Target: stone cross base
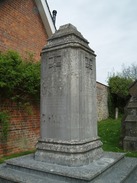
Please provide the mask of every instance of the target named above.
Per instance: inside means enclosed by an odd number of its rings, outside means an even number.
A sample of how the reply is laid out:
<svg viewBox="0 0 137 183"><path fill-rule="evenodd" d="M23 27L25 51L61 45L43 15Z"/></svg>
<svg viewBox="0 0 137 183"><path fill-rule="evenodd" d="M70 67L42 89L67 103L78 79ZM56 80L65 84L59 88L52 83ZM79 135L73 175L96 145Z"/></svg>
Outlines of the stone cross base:
<svg viewBox="0 0 137 183"><path fill-rule="evenodd" d="M5 164L0 165L0 183L13 183L17 182L28 183L80 183L135 183L137 179L137 159L135 158L124 158L124 154L118 153L112 153L104 152L101 158L98 159L87 165L83 166L76 167L64 166L56 164L52 164L35 160L33 156L33 154L16 158L9 160L7 160Z"/></svg>
<svg viewBox="0 0 137 183"><path fill-rule="evenodd" d="M94 160L100 158L102 155L103 151L101 147L102 146L102 142L98 138L93 141L85 142L74 142L58 141L58 142L51 140L46 140L48 139L43 140L39 140L37 146L37 150L35 154L35 160L42 161L49 163L51 163L69 166L78 166L85 165L90 163Z"/></svg>
<svg viewBox="0 0 137 183"><path fill-rule="evenodd" d="M137 151L137 99L136 101L135 97L131 97L131 98L127 106L127 109L128 113L126 118L124 122L125 128L125 136L123 142L123 144L124 150L133 151Z"/></svg>
<svg viewBox="0 0 137 183"><path fill-rule="evenodd" d="M124 144L123 142L124 150L128 150L135 151L137 152L137 137L133 137L127 136L124 138Z"/></svg>

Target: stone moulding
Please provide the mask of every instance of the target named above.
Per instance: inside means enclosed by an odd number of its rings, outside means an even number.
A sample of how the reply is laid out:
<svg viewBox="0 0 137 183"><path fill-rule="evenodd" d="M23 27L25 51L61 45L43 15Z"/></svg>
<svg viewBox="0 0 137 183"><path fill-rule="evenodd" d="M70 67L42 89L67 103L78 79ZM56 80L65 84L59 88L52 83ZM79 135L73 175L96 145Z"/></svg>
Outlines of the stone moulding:
<svg viewBox="0 0 137 183"><path fill-rule="evenodd" d="M41 141L38 142L36 146L37 148L37 149L41 150L54 151L65 153L82 153L87 152L91 150L93 150L102 146L102 142L98 139L94 140L96 141L86 142L88 143L70 144L69 143L67 144L63 143L59 142L61 143L56 143Z"/></svg>
<svg viewBox="0 0 137 183"><path fill-rule="evenodd" d="M93 50L89 47L88 43L89 43L82 35L79 31L77 31L76 27L75 27L70 24L68 24L67 27L67 29L65 29L65 26L61 26L59 30L54 34L53 35L49 40L48 38L48 43L42 50L41 54L43 54L45 52L68 47L80 48L94 55L95 56L96 56Z"/></svg>
<svg viewBox="0 0 137 183"><path fill-rule="evenodd" d="M56 152L48 152L44 153L43 150L39 150L39 152L37 149L37 153L35 155L35 159L36 161L40 161L48 163L61 165L65 166L76 167L87 165L93 162L93 160L97 160L97 159L101 158L101 156L102 150L97 148L91 151L85 152L87 153L76 154L72 153L74 154L61 153L59 154Z"/></svg>
<svg viewBox="0 0 137 183"><path fill-rule="evenodd" d="M94 160L100 158L103 154L102 145L102 141L101 143L100 138L98 138L91 141L86 142L82 141L76 142L70 141L72 142L66 141L55 141L52 139L45 139L47 140L39 139L39 140L36 146L37 148L37 150L35 154L35 160L51 163L55 163L56 162L57 164L71 166L82 166L88 164Z"/></svg>
<svg viewBox="0 0 137 183"><path fill-rule="evenodd" d="M48 52L57 50L65 48L80 48L84 50L89 53L90 53L94 56L96 56L96 55L93 51L86 47L81 44L80 44L76 42L77 43L71 42L73 43L68 43L60 45L61 46L55 45L52 47L47 48L47 47L42 50L41 55L42 57L42 54Z"/></svg>

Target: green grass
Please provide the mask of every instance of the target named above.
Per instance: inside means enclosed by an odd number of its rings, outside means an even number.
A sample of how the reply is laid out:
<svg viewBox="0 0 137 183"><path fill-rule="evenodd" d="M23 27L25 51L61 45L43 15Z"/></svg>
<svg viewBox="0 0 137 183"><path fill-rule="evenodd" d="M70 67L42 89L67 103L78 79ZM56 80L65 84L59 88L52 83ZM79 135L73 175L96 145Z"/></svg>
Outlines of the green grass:
<svg viewBox="0 0 137 183"><path fill-rule="evenodd" d="M25 155L30 154L36 152L34 150L32 151L27 151L19 153L16 153L8 156L4 156L1 158L0 159L0 164L4 162L4 161L9 159L14 158Z"/></svg>
<svg viewBox="0 0 137 183"><path fill-rule="evenodd" d="M118 152L122 152L126 153L126 156L133 157L137 157L137 152L129 152L125 151L120 147L119 142L120 137L121 123L121 119L116 120L112 119L108 119L106 120L105 120L98 122L98 133L100 137L102 142L103 142L103 150L105 151ZM16 154L13 154L9 156L2 157L0 160L0 163L2 163L6 160L8 159L17 157L25 155L36 152L34 151L28 151L20 153Z"/></svg>
<svg viewBox="0 0 137 183"><path fill-rule="evenodd" d="M137 152L130 152L125 151L121 148L119 144L120 138L121 123L121 119L116 120L114 119L108 119L106 120L105 120L98 122L98 133L100 137L102 142L103 142L103 150L105 151L118 152L122 152L126 153L126 156L133 157L137 157Z"/></svg>

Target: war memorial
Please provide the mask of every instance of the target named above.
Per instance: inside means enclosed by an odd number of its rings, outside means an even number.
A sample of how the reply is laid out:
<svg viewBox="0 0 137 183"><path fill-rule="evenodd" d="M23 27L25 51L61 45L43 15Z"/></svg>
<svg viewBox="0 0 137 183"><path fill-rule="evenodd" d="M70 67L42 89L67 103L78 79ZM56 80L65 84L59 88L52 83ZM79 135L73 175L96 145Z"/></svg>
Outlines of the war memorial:
<svg viewBox="0 0 137 183"><path fill-rule="evenodd" d="M94 51L89 47L88 42L76 28L70 23L59 28L48 41L48 44L42 49L41 56L41 60L42 64L41 69L41 104L40 137L36 146L36 150L35 154L24 156L6 161L4 164L0 165L0 183L14 183L16 182L27 183L87 183L85 182L94 183L133 183L137 181L137 159L125 157L125 154L121 153L104 152L102 149L102 142L98 136L97 123L96 89L96 56Z"/></svg>

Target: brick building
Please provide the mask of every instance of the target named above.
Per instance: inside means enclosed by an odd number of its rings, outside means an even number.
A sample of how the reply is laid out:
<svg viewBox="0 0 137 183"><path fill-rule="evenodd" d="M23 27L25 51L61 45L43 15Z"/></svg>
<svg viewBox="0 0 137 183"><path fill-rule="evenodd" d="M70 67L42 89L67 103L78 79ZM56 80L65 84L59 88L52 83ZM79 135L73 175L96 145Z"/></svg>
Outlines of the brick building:
<svg viewBox="0 0 137 183"><path fill-rule="evenodd" d="M10 49L18 51L24 58L27 52L34 54L36 60L40 60L40 54L41 50L46 43L48 38L55 32L55 28L49 8L47 2L44 0L1 0L0 3L0 51L5 51ZM36 143L39 136L39 129L40 125L39 123L40 119L39 115L39 104L32 105L30 111L29 106L24 107L20 107L15 103L7 101L3 104L0 104L0 111L8 111L10 115L10 127L8 133L8 139L6 143L0 142L0 156L19 152L34 149ZM108 117L107 100L107 86L101 84L97 82L97 93L98 115L98 120L100 120ZM0 125L0 134L1 136L2 130Z"/></svg>
<svg viewBox="0 0 137 183"><path fill-rule="evenodd" d="M24 58L27 52L34 54L35 59L38 60L40 59L40 53L43 47L47 43L47 39L55 32L55 28L49 8L47 2L44 0L1 0L0 3L0 51L5 51L10 49L18 51ZM4 143L1 138L2 134L2 127L0 122L0 156L19 152L34 149L36 143L39 136L39 126L40 128L39 120L40 122L39 115L39 104L33 104L30 106L19 106L11 101L6 101L0 104L0 111L8 111L10 118L10 126L8 132L8 140Z"/></svg>
<svg viewBox="0 0 137 183"><path fill-rule="evenodd" d="M44 0L1 0L0 3L0 51L4 51L10 49L18 51L23 56L25 56L27 51L28 52L32 53L35 55L35 59L38 60L40 59L40 54L41 50L46 43L47 43L47 39L55 32L55 26L54 26L50 11L49 10L47 2Z"/></svg>

